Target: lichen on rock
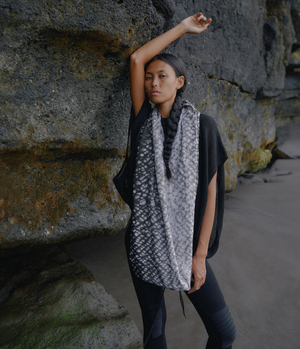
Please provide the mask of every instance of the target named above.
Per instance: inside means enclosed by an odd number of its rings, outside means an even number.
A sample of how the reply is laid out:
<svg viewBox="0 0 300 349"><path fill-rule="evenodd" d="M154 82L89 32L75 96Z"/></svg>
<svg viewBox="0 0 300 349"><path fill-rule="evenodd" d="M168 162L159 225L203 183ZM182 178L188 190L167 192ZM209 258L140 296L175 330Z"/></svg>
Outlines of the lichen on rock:
<svg viewBox="0 0 300 349"><path fill-rule="evenodd" d="M250 172L257 172L265 168L271 160L272 156L271 152L269 149L265 149L257 148L252 154L250 162L248 163L247 170Z"/></svg>
<svg viewBox="0 0 300 349"><path fill-rule="evenodd" d="M1 233L0 238L2 246L11 247L19 244L21 239L23 244L29 243L33 244L65 241L70 239L70 234L73 234L73 239L82 234L79 229L84 225L86 230L85 235L111 234L121 229L126 223L126 206L110 182L110 176L120 164L119 158L116 150L109 151L93 150L81 148L78 154L78 147L70 148L65 147L55 149L55 142L51 144L52 150L39 148L12 153L2 153L0 157L0 179L1 183L0 220ZM81 223L79 228L75 226L79 219ZM97 231L102 228L102 232ZM21 236L17 233L21 231Z"/></svg>
<svg viewBox="0 0 300 349"><path fill-rule="evenodd" d="M74 349L92 347L103 348L138 349L142 348L141 337L125 306L121 305L110 296L87 269L71 258L58 247L28 249L20 253L0 257L0 347L4 349L26 349L39 348Z"/></svg>

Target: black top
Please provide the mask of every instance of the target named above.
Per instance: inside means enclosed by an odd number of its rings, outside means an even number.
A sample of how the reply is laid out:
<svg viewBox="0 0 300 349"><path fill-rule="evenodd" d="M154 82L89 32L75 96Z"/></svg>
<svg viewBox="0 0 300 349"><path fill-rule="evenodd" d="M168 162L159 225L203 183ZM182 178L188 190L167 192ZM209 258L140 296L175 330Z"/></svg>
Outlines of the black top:
<svg viewBox="0 0 300 349"><path fill-rule="evenodd" d="M193 255L197 248L201 226L205 212L208 194L208 186L215 173L217 172L217 187L216 210L215 219L208 250L207 258L212 257L218 249L223 220L225 191L224 163L228 157L222 142L215 122L213 118L205 114L201 114L200 118L199 151L199 175L198 186L195 205L195 215L193 245ZM132 109L131 113L128 140L128 145L126 159L120 171L114 179L114 182L122 198L129 206L132 211L133 205L133 181L135 169L135 162L140 131L141 127L151 112L151 106L147 96L136 118ZM130 223L127 228L130 229Z"/></svg>

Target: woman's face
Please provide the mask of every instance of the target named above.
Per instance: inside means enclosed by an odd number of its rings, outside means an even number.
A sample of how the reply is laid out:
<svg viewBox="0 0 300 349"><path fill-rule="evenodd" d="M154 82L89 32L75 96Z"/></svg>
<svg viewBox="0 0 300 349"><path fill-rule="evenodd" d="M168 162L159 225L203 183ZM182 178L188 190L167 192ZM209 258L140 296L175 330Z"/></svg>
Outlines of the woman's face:
<svg viewBox="0 0 300 349"><path fill-rule="evenodd" d="M173 103L175 99L177 91L183 84L184 80L183 76L177 78L174 69L170 65L165 62L161 60L156 60L149 64L146 71L145 76L145 87L149 100L154 103L159 104L169 102Z"/></svg>

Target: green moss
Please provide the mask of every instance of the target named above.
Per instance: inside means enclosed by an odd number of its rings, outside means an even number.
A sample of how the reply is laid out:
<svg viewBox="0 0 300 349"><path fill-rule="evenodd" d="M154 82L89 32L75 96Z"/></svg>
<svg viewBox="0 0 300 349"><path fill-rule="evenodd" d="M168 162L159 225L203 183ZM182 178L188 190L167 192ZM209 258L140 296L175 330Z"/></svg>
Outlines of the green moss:
<svg viewBox="0 0 300 349"><path fill-rule="evenodd" d="M0 223L12 224L17 221L25 225L32 230L36 229L42 222L50 222L53 226L57 225L59 219L75 209L71 206L71 202L76 200L78 195L82 193L88 197L91 203L96 200L98 209L103 209L108 204L117 204L112 197L109 182L112 169L111 159L116 150L108 151L81 149L81 152L75 147L71 149L64 148L51 151L38 149L34 149L21 152L5 153L0 155L0 180L1 184L0 201Z"/></svg>
<svg viewBox="0 0 300 349"><path fill-rule="evenodd" d="M30 323L28 320L25 325L23 322L15 326L13 330L11 328L7 329L11 334L10 338L6 338L5 344L1 345L1 348L29 349L36 348L76 348L81 347L80 344L84 346L83 339L79 337L82 331L86 332L88 331L94 334L94 337L101 339L101 331L99 331L99 326L104 326L107 324L103 321L93 321L87 325L82 325L75 322L64 322L64 318L60 318L59 321L52 319L47 319L35 321L33 319ZM102 342L105 346L105 340L103 337Z"/></svg>
<svg viewBox="0 0 300 349"><path fill-rule="evenodd" d="M265 168L270 161L272 157L271 151L269 149L265 149L257 148L252 154L252 156L250 162L248 163L247 170L249 172L256 172L261 170Z"/></svg>

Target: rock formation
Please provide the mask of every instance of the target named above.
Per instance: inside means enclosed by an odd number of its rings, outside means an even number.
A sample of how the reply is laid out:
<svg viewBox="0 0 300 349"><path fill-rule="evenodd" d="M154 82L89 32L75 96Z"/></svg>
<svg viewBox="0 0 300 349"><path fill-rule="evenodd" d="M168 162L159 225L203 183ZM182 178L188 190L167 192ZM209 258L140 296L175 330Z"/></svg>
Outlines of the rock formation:
<svg viewBox="0 0 300 349"><path fill-rule="evenodd" d="M300 123L300 1L294 1L289 9L291 9L291 14L295 32L295 38L292 48L292 52L288 59L284 62L287 62L285 80L283 91L279 97L278 103L275 112L275 116L276 126L279 127L292 123Z"/></svg>
<svg viewBox="0 0 300 349"><path fill-rule="evenodd" d="M234 190L238 176L248 171L253 172L265 167L270 160L275 141L276 127L300 121L299 75L300 63L300 0L203 0L200 9L194 0L86 0L69 1L53 0L0 0L0 250L58 243L95 236L114 234L125 226L129 215L129 210L117 193L111 180L121 166L125 152L130 109L128 64L130 54L144 43L175 25L184 18L200 10L213 19L209 29L200 36L186 35L169 46L166 51L177 55L185 63L188 73L188 87L185 96L202 112L210 115L216 120L229 157L226 163L226 191ZM17 288L0 307L17 304ZM19 327L23 320L14 315ZM94 286L100 292L100 284Z"/></svg>
<svg viewBox="0 0 300 349"><path fill-rule="evenodd" d="M18 348L23 349L42 348L83 349L92 348L142 349L140 334L124 306L119 304L110 296L87 269L72 259L58 247L40 247L33 250L16 251L0 258L0 348L5 349Z"/></svg>
<svg viewBox="0 0 300 349"><path fill-rule="evenodd" d="M0 28L2 34L0 44L1 103L0 148L0 179L1 183L0 204L0 246L4 248L25 244L40 244L65 241L102 234L113 234L125 226L129 212L112 185L111 179L120 166L126 145L126 135L130 108L128 66L128 58L137 47L171 27L187 16L199 10L193 0L183 1L118 1L114 0L65 2L57 1L2 1L0 3ZM299 117L299 71L299 1L228 1L203 1L201 10L213 19L208 31L200 36L186 35L168 47L168 51L179 56L186 65L188 72L188 88L185 96L194 103L199 110L213 116L217 122L229 156L226 166L226 190L234 189L237 176L248 170L254 171L265 166L270 159L270 151L274 145L276 120L279 125L281 120Z"/></svg>

